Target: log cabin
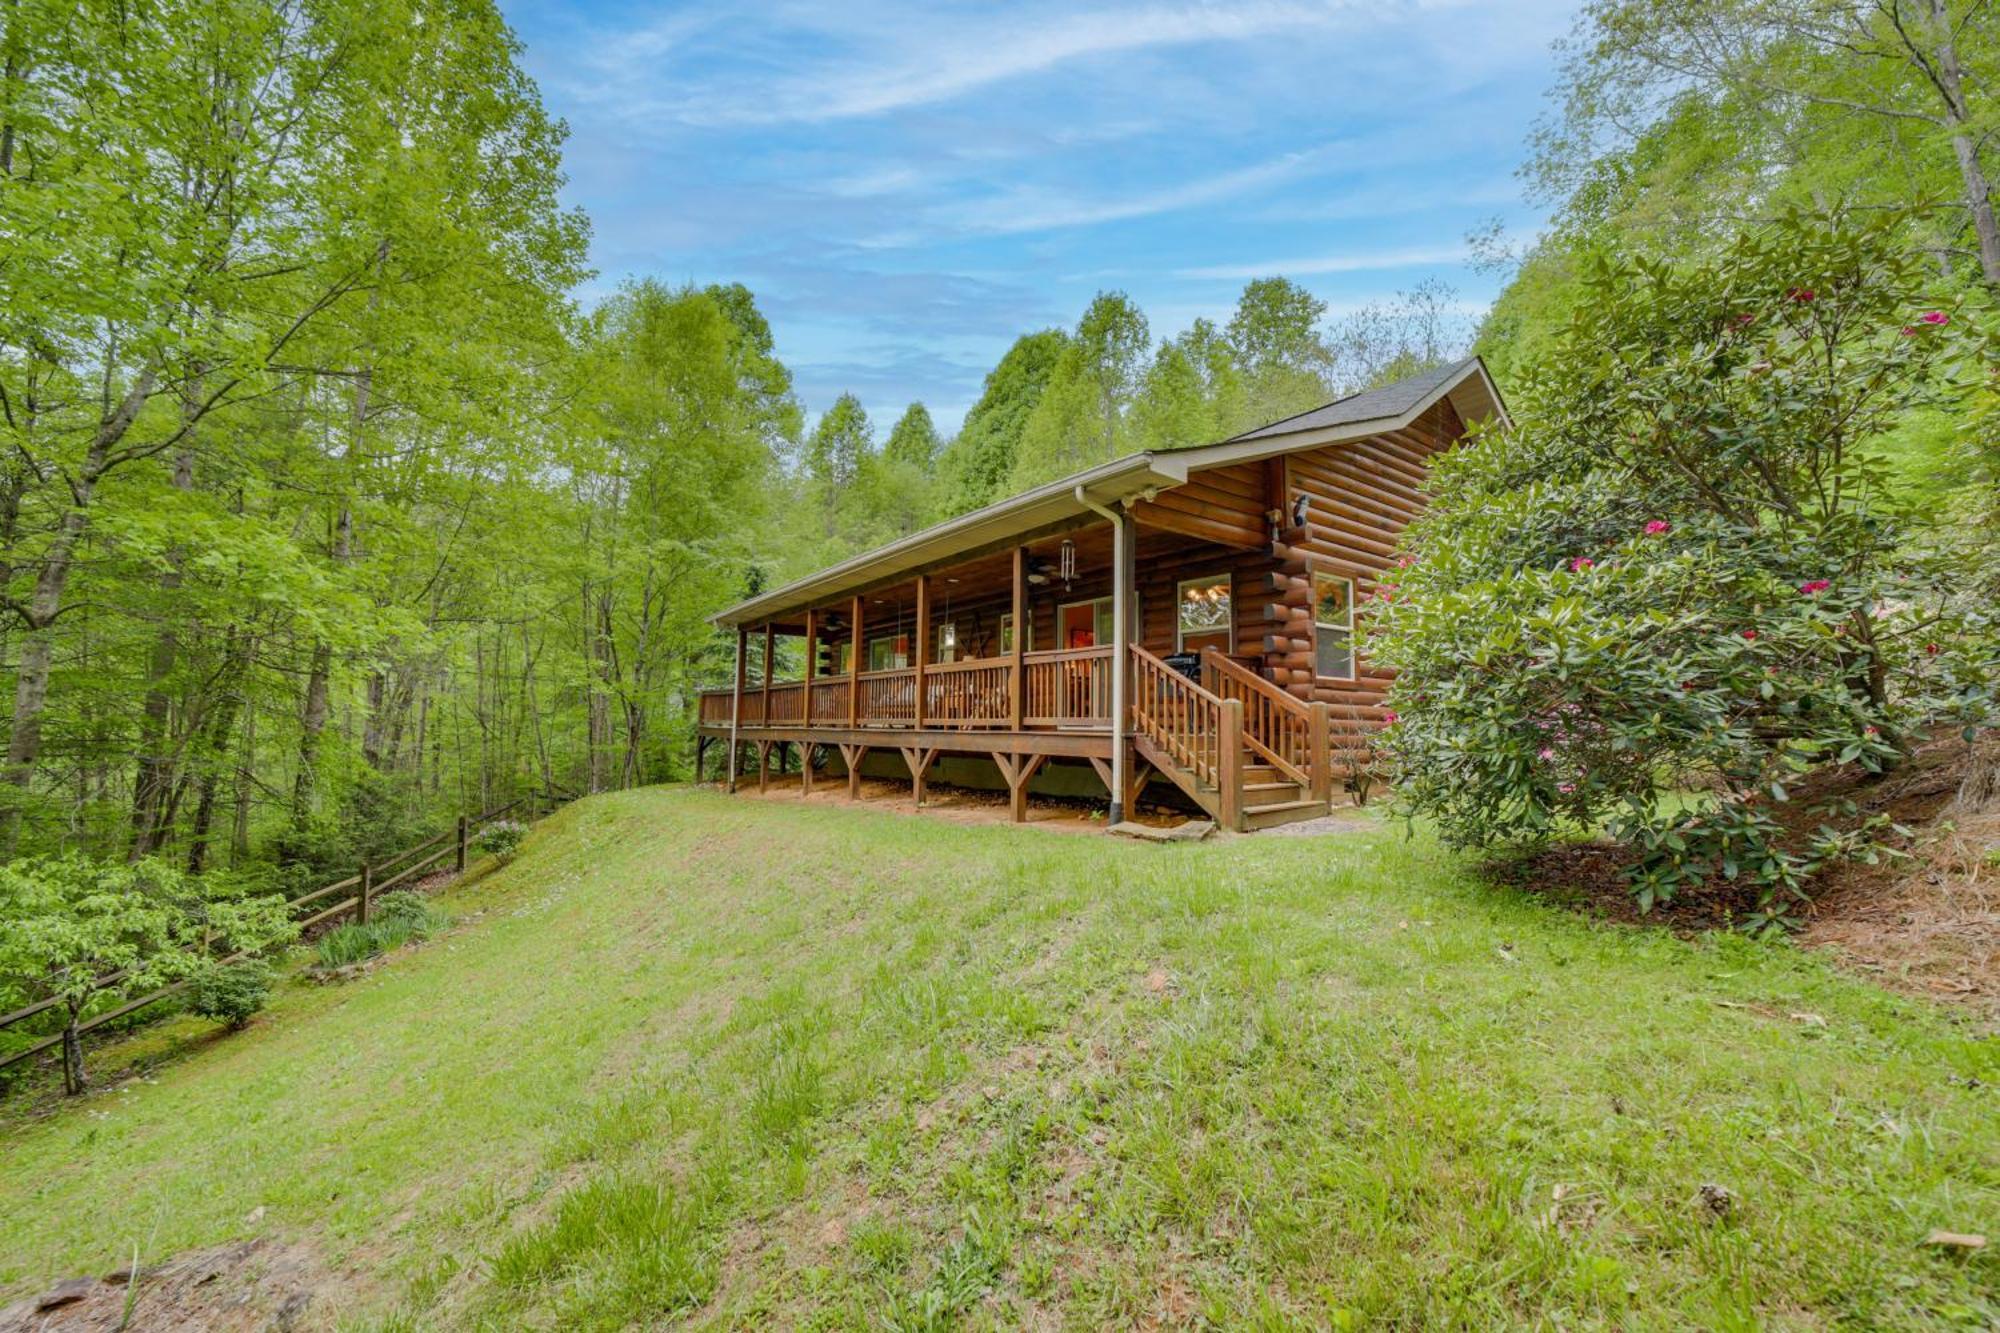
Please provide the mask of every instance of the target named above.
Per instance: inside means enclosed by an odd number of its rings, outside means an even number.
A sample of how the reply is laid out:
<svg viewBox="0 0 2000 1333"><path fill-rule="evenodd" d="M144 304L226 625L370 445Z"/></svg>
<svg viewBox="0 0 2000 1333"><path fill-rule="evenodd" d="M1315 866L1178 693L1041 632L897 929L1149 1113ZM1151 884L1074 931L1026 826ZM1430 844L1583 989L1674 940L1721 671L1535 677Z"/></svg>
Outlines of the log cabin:
<svg viewBox="0 0 2000 1333"><path fill-rule="evenodd" d="M919 532L726 608L712 620L737 634L734 681L699 699L697 780L713 746L723 747L732 792L753 763L760 788L794 755L804 789L842 774L854 796L864 771L906 779L921 806L928 780L1006 789L1017 821L1031 790L1107 796L1110 824L1135 811L1149 784L1165 783L1226 827L1246 831L1322 815L1356 787L1390 679L1357 650L1357 618L1395 554L1398 535L1420 509L1427 460L1505 409L1483 363L1475 358L1337 400L1213 444L1124 456ZM774 678L786 659L798 663L795 679Z"/></svg>

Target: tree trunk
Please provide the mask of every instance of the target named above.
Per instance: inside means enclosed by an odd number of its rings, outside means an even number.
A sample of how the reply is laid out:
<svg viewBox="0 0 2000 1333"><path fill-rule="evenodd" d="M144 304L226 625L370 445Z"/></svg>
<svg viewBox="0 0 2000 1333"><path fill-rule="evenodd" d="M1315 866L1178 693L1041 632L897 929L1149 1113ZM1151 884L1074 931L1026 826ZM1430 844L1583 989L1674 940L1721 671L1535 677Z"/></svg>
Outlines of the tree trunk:
<svg viewBox="0 0 2000 1333"><path fill-rule="evenodd" d="M14 789L0 814L0 839L11 856L17 847L24 802L40 756L42 715L45 707L54 646L55 627L79 544L88 528L90 503L113 449L121 441L152 392L157 374L148 368L97 427L83 463L70 486L71 504L65 509L41 565L25 620L29 626L18 667L4 782Z"/></svg>
<svg viewBox="0 0 2000 1333"><path fill-rule="evenodd" d="M169 752L171 700L167 687L178 657L178 638L173 613L174 595L181 587L184 553L178 546L168 553L168 568L161 574L160 585L166 595L167 617L156 637L149 666L148 683L141 716L140 740L134 786L133 830L128 859L136 860L157 850L165 838L168 822L163 816L166 794L173 781L174 762ZM175 454L171 484L183 493L193 490L193 451L184 448Z"/></svg>

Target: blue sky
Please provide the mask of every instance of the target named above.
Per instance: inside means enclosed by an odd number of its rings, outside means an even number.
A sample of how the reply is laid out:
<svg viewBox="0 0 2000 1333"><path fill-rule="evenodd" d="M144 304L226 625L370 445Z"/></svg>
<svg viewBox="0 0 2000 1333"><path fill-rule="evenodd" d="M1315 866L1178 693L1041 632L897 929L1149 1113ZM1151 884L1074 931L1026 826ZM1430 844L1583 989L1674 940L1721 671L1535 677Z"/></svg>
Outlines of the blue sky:
<svg viewBox="0 0 2000 1333"><path fill-rule="evenodd" d="M568 198L593 218L594 296L640 273L672 282L743 281L755 291L810 413L846 389L859 394L882 433L910 400L923 400L949 433L1012 338L1034 328L1071 325L1096 290L1122 288L1146 310L1156 341L1204 315L1225 319L1246 279L1279 272L1309 286L1340 314L1440 276L1475 310L1491 298L1496 280L1466 265L1465 235L1496 215L1518 236L1539 225L1513 173L1554 71L1550 43L1568 29L1575 0L1244 0L1233 4L1130 0L923 5L849 0L836 4L502 0L550 109L570 123Z"/></svg>

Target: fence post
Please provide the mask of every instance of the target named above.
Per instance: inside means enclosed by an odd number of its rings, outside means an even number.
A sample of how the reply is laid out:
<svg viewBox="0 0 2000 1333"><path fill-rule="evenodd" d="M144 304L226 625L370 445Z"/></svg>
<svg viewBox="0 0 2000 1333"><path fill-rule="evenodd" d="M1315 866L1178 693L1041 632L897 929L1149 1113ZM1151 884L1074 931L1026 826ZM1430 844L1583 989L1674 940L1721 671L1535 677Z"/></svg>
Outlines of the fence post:
<svg viewBox="0 0 2000 1333"><path fill-rule="evenodd" d="M360 870L360 884L358 900L358 924L366 925L369 921L372 891L372 867L364 861Z"/></svg>
<svg viewBox="0 0 2000 1333"><path fill-rule="evenodd" d="M468 819L463 813L457 817L456 833L455 872L462 874L466 867L468 832Z"/></svg>
<svg viewBox="0 0 2000 1333"><path fill-rule="evenodd" d="M1230 698L1222 701L1218 763L1218 784L1220 789L1221 825L1233 831L1239 831L1242 820L1242 767L1243 753L1242 730L1243 707L1240 699Z"/></svg>
<svg viewBox="0 0 2000 1333"><path fill-rule="evenodd" d="M1332 792L1332 758L1330 746L1330 707L1324 702L1314 702L1309 705L1309 775L1311 782L1310 799L1317 801L1330 801Z"/></svg>

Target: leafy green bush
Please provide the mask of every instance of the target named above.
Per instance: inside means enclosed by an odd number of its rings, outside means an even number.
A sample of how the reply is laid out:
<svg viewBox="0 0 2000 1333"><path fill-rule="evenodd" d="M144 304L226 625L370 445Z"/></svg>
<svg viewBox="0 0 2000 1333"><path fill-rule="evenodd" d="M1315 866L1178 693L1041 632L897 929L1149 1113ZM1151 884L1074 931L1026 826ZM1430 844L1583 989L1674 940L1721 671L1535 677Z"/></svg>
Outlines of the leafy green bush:
<svg viewBox="0 0 2000 1333"><path fill-rule="evenodd" d="M332 969L362 962L425 937L448 924L449 916L421 895L401 891L383 895L371 905L371 919L367 924L349 923L336 927L319 938L316 945L319 965Z"/></svg>
<svg viewBox="0 0 2000 1333"><path fill-rule="evenodd" d="M256 893L248 882L224 875L194 876L152 857L133 862L103 862L72 855L57 858L33 858L0 865L0 985L34 999L60 1000L66 1092L80 1093L85 1083L78 1023L91 1006L150 991L167 982L196 978L213 968L216 954L260 950L295 938L297 928L281 895ZM97 979L109 976L119 979L101 986Z"/></svg>
<svg viewBox="0 0 2000 1333"><path fill-rule="evenodd" d="M509 863L517 853L527 834L527 826L511 820L500 820L488 825L476 838L479 849L493 856L503 865Z"/></svg>
<svg viewBox="0 0 2000 1333"><path fill-rule="evenodd" d="M1607 828L1631 850L1627 874L1644 909L1719 877L1753 892L1752 929L1790 923L1815 869L1832 860L1878 855L1884 821L1855 824L1851 804L1799 798L1846 764L1883 772L1930 728L1949 723L1973 732L1993 719L1994 642L1990 612L1963 593L1966 571L1917 544L1868 447L1911 409L1986 395L1991 339L1926 292L1929 273L1889 229L1794 218L1739 239L1715 260L1681 267L1607 257L1589 278L1591 295L1564 342L1515 395L1519 425L1436 460L1430 510L1408 534L1414 554L1382 590L1370 633L1377 659L1398 672L1384 741L1404 809L1431 817L1454 844L1494 847Z"/></svg>
<svg viewBox="0 0 2000 1333"><path fill-rule="evenodd" d="M268 1001L272 980L272 968L261 959L250 958L205 970L194 978L189 988L188 1010L200 1016L221 1022L231 1030L241 1030Z"/></svg>

